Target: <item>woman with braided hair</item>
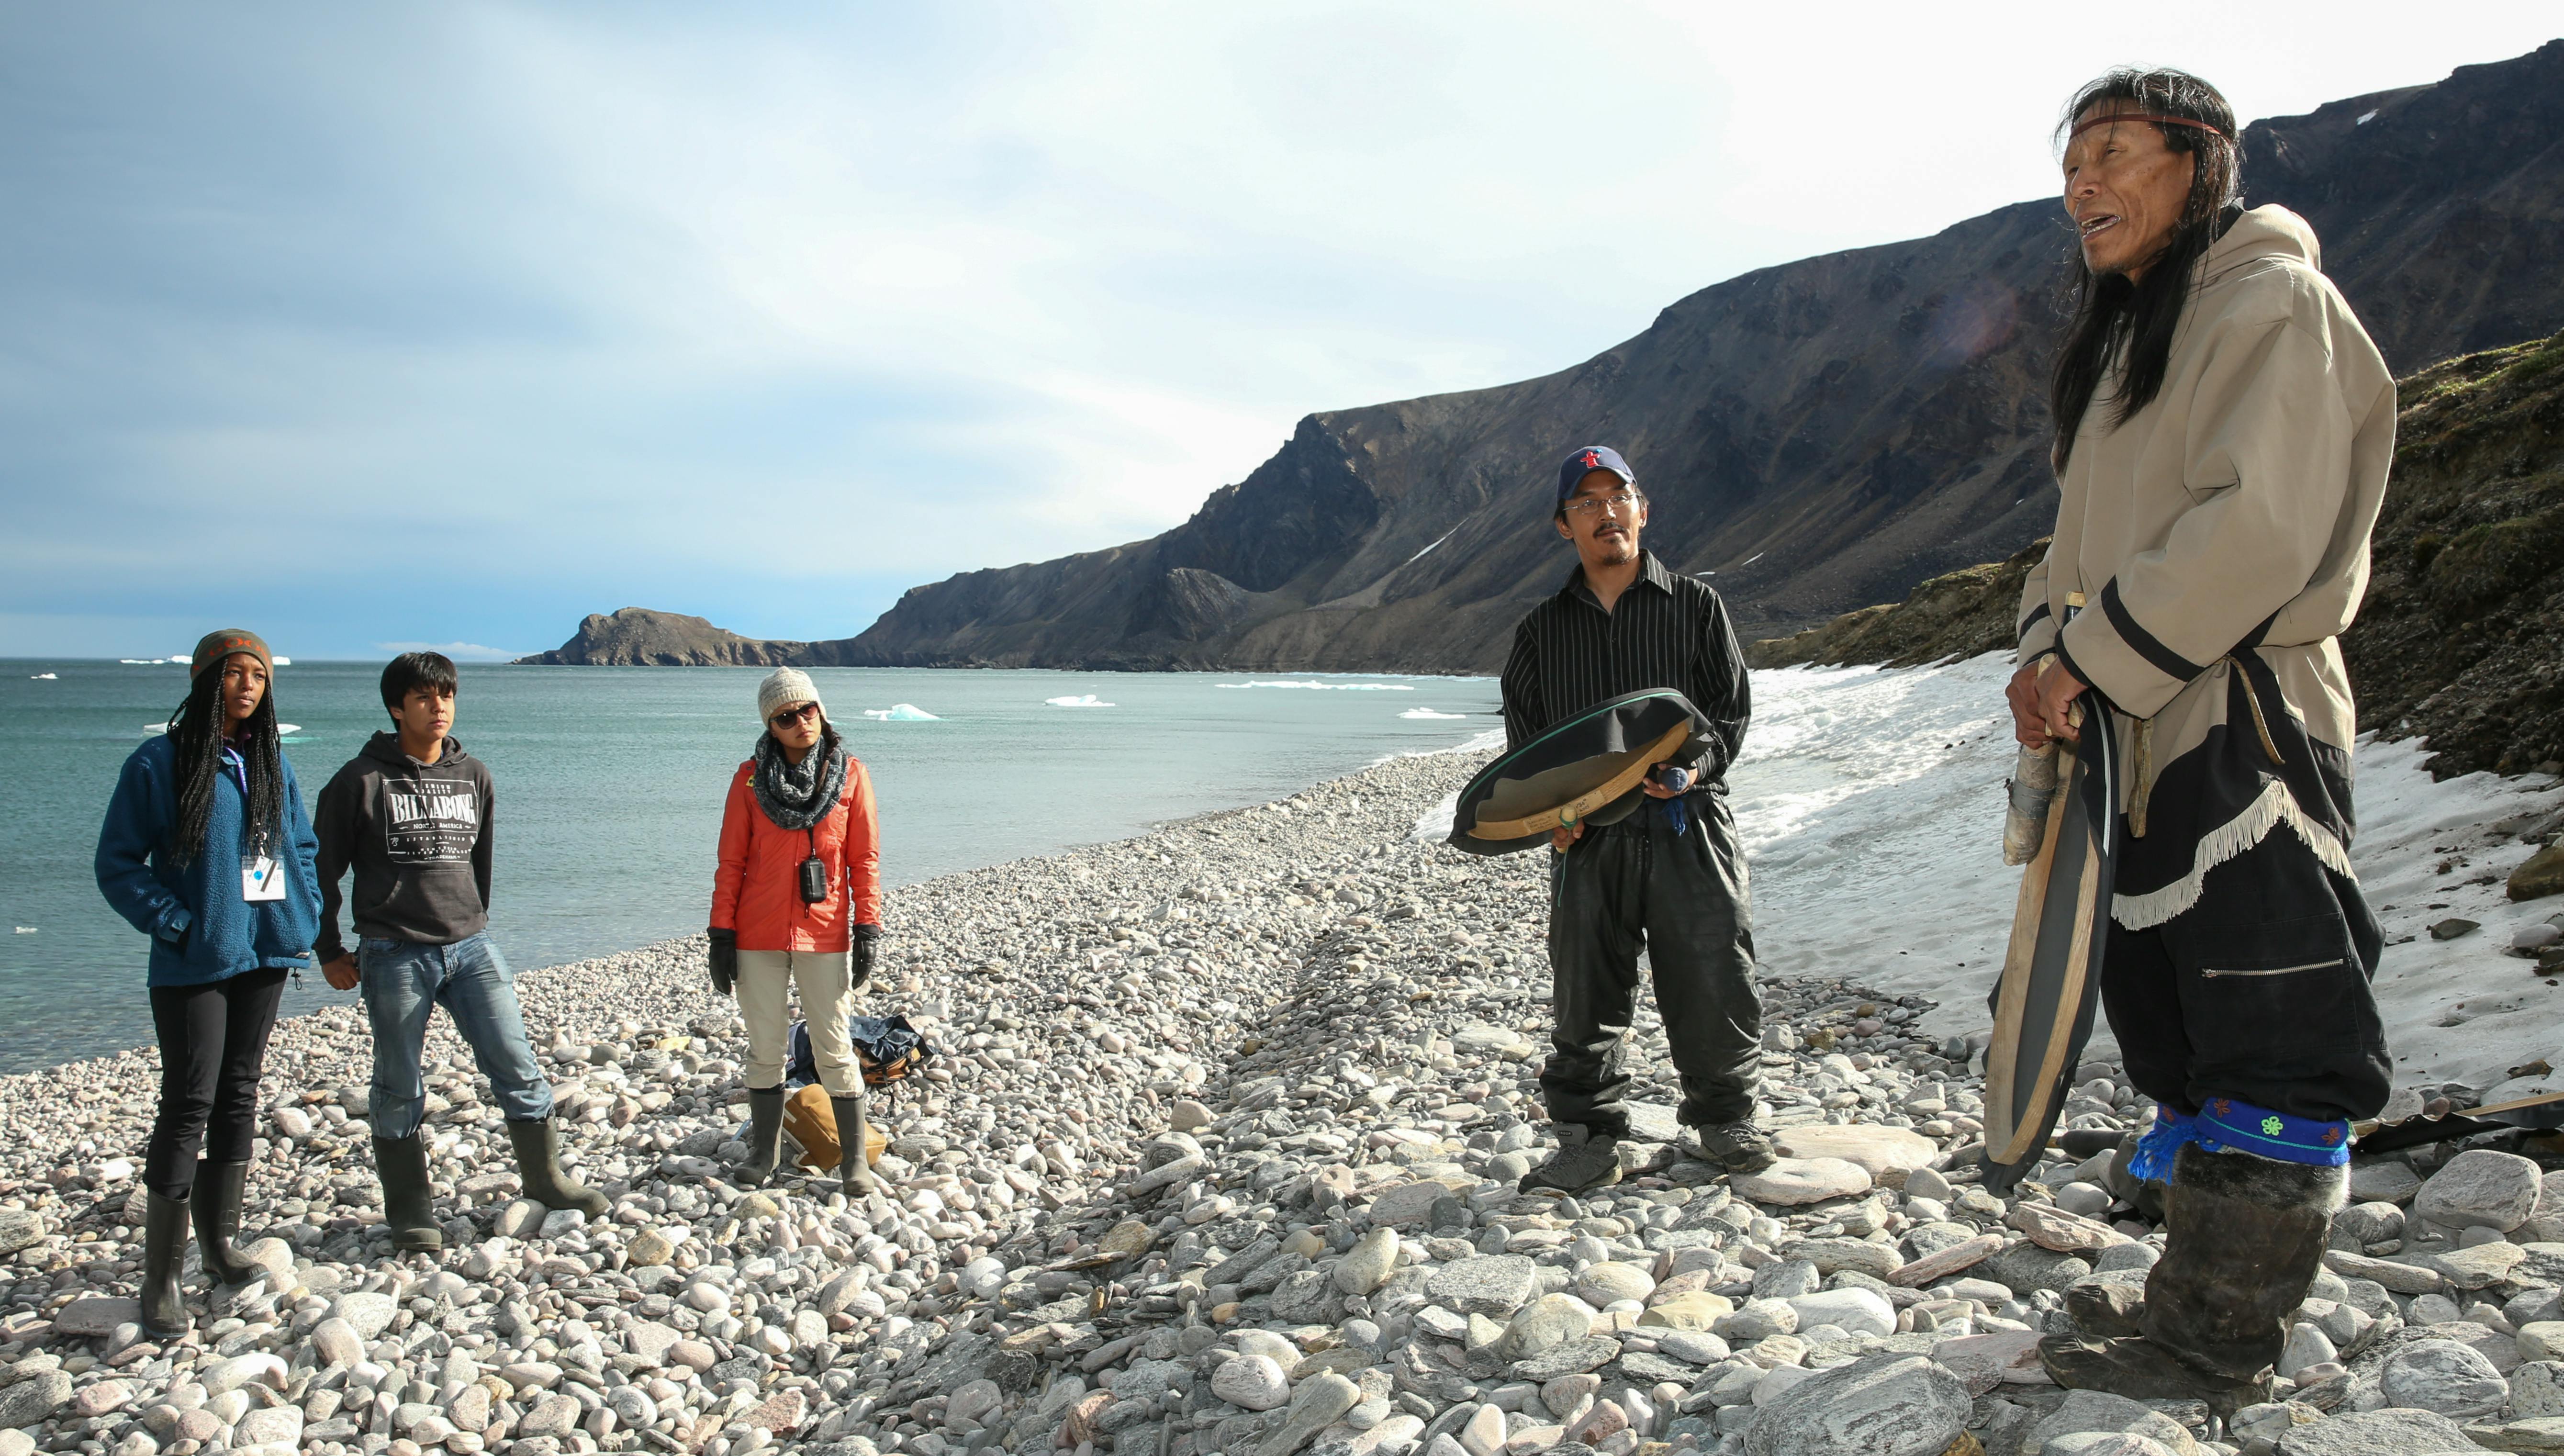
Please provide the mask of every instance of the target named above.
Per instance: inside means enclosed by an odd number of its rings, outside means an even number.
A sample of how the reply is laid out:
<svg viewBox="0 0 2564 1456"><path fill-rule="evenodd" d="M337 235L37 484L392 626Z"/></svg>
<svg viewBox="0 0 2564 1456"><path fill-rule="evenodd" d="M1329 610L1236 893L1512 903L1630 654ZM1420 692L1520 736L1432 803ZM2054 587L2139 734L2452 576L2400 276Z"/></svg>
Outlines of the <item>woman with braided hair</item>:
<svg viewBox="0 0 2564 1456"><path fill-rule="evenodd" d="M227 629L205 636L192 654L190 692L166 728L128 755L107 811L96 852L96 877L108 904L150 939L148 982L162 1065L159 1106L145 1160L146 1216L139 1322L154 1339L178 1338L190 1324L176 1285L182 1244L191 1212L204 1268L219 1283L242 1283L259 1271L234 1251L254 1131L264 1056L287 970L305 966L318 927L317 842L290 763L281 752L269 650L253 632Z"/></svg>

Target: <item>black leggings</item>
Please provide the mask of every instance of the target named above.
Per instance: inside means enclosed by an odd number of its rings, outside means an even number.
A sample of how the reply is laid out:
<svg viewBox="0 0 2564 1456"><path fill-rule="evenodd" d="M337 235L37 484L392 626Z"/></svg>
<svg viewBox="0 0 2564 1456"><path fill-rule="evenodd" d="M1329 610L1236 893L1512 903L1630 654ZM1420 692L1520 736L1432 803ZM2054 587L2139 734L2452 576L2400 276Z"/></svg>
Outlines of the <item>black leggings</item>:
<svg viewBox="0 0 2564 1456"><path fill-rule="evenodd" d="M201 1147L215 1162L248 1161L255 1131L264 1054L275 1022L287 971L264 967L205 984L151 987L150 996L162 1063L159 1105L146 1158L144 1181L155 1196L175 1201L189 1196Z"/></svg>

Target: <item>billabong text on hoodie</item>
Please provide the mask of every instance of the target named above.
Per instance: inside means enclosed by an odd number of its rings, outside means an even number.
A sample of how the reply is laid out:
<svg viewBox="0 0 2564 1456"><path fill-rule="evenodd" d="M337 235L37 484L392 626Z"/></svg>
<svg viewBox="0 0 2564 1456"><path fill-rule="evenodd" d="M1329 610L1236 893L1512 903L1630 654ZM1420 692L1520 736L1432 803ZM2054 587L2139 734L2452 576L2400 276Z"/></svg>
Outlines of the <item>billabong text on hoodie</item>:
<svg viewBox="0 0 2564 1456"><path fill-rule="evenodd" d="M423 763L404 752L396 733L379 731L330 780L317 800L318 868L322 893L321 926L316 952L323 962L342 952L339 931L340 879L352 868L353 889L347 900L357 936L447 945L481 932L487 925L492 875L493 780L487 766L449 736L436 764Z"/></svg>

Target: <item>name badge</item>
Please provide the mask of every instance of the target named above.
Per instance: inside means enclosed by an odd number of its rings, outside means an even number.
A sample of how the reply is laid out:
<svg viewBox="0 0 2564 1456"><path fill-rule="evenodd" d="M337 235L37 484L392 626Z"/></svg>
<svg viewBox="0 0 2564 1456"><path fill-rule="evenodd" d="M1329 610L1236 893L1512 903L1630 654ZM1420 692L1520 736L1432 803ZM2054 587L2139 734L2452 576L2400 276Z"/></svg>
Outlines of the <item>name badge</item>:
<svg viewBox="0 0 2564 1456"><path fill-rule="evenodd" d="M244 858L242 866L243 898L249 902L272 902L286 899L285 880L278 861L264 854Z"/></svg>

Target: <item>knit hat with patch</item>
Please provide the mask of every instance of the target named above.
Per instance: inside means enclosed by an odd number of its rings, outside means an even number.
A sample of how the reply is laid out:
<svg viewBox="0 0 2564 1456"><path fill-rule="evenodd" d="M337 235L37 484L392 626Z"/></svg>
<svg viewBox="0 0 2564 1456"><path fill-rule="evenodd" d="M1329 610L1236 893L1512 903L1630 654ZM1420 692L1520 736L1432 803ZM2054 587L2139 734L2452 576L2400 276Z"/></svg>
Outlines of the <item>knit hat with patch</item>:
<svg viewBox="0 0 2564 1456"><path fill-rule="evenodd" d="M224 629L207 634L197 643L192 656L190 670L191 681L216 668L229 655L242 654L253 656L272 679L275 667L268 645L256 634L243 629Z"/></svg>
<svg viewBox="0 0 2564 1456"><path fill-rule="evenodd" d="M787 667L776 669L761 682L758 694L759 719L770 721L775 713L784 708L803 703L818 704L823 718L827 714L811 678L802 670Z"/></svg>

